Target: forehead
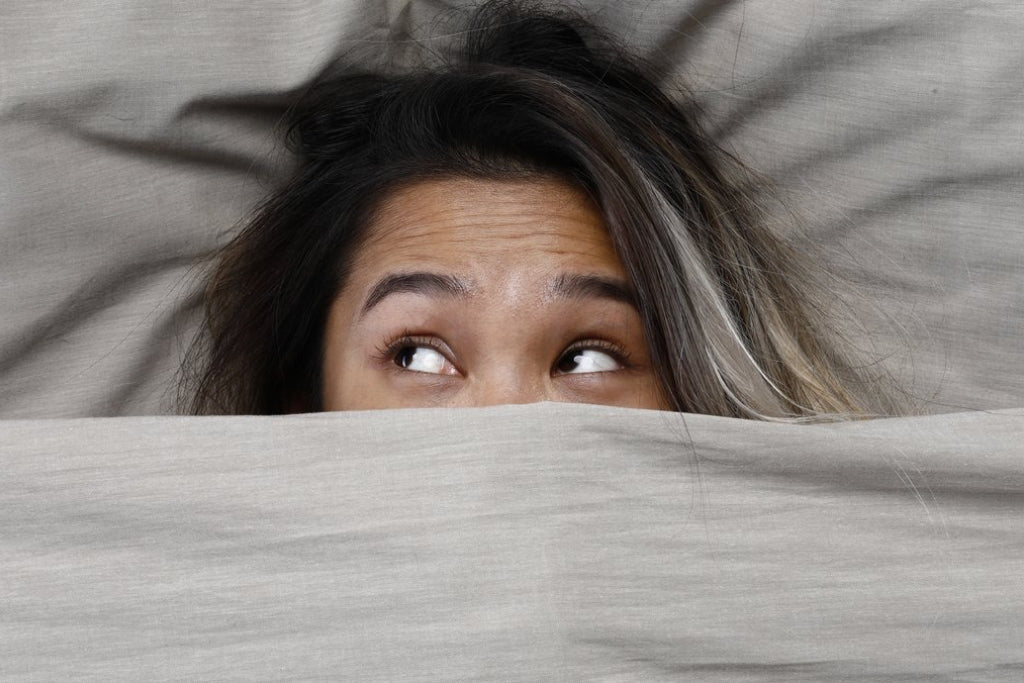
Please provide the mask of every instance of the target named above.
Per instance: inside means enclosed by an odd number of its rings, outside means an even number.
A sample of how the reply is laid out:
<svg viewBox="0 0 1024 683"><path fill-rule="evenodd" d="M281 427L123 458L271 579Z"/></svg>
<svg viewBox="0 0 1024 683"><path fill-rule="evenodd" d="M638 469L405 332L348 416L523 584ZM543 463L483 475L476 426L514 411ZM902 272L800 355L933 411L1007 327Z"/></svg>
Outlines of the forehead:
<svg viewBox="0 0 1024 683"><path fill-rule="evenodd" d="M623 271L598 210L585 195L565 182L549 179L505 181L459 178L422 180L394 190L381 204L371 220L366 239L356 255L353 274L414 267L464 271L468 269L486 276L501 272L561 269L594 271L622 276Z"/></svg>

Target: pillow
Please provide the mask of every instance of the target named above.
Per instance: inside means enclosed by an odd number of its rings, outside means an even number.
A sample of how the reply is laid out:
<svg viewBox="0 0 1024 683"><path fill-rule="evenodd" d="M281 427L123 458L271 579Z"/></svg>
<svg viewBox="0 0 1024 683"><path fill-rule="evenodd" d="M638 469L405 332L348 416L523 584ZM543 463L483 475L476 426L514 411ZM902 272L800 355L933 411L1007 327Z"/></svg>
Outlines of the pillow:
<svg viewBox="0 0 1024 683"><path fill-rule="evenodd" d="M157 414L174 410L174 376L195 326L199 296L196 263L224 240L288 165L276 149L273 129L286 93L309 79L335 52L388 40L437 39L441 6L434 2L341 0L299 5L212 2L173 8L160 3L35 3L8 3L0 30L0 264L0 417L14 418ZM1024 393L1024 355L1017 350L1024 327L1023 243L1017 223L1024 201L1024 85L1020 80L1024 18L1013 0L995 0L957 9L937 0L856 6L837 0L790 0L762 4L660 0L642 4L587 1L581 5L658 65L667 80L682 78L695 91L713 133L775 186L787 209L776 208L781 226L822 246L829 269L857 285L851 305L865 327L855 337L930 411L1018 406Z"/></svg>

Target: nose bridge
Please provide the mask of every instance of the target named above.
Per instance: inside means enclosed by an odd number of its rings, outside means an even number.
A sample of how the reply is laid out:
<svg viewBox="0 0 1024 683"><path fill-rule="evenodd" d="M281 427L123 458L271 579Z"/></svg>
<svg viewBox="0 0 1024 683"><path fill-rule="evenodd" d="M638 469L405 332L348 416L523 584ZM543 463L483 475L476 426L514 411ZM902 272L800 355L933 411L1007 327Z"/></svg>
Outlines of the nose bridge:
<svg viewBox="0 0 1024 683"><path fill-rule="evenodd" d="M533 318L535 293L526 291L526 277L520 273L510 273L506 269L503 273L501 286L495 304L485 308L478 327L487 333L479 338L477 350L472 359L469 383L460 402L470 406L485 406L507 404L522 404L554 400L549 373L541 361L544 352L536 337L537 321Z"/></svg>
<svg viewBox="0 0 1024 683"><path fill-rule="evenodd" d="M529 364L524 363L506 362L493 365L488 372L480 373L471 384L467 404L477 406L534 403L553 399L549 385L541 374L531 369Z"/></svg>

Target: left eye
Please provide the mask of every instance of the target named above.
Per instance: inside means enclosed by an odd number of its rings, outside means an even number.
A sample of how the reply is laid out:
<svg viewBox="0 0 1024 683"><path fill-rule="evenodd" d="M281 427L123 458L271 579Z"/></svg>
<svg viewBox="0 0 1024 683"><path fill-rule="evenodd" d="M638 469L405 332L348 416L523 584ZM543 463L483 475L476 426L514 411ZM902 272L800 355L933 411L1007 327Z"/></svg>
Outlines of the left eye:
<svg viewBox="0 0 1024 683"><path fill-rule="evenodd" d="M607 352L591 348L568 350L559 360L556 365L558 372L564 374L577 374L607 372L622 369L622 365L617 359Z"/></svg>

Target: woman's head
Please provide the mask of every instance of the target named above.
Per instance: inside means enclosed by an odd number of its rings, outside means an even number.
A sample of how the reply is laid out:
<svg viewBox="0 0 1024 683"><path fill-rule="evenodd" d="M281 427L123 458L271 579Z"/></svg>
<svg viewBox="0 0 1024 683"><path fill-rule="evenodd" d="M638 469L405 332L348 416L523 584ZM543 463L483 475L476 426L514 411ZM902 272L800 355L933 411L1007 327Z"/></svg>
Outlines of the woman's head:
<svg viewBox="0 0 1024 683"><path fill-rule="evenodd" d="M599 212L585 195L559 179L487 180L452 177L417 181L392 191L376 210L346 275L346 283L330 307L324 338L323 407L328 410L440 405L459 406L534 402L543 400L585 402L648 408L666 405L648 356L641 320L626 273L613 248Z"/></svg>
<svg viewBox="0 0 1024 683"><path fill-rule="evenodd" d="M337 410L402 407L406 405L476 405L557 400L604 403L636 408L659 408L666 404L649 360L640 317L625 270L612 247L599 212L580 191L557 179L485 180L454 177L418 181L394 191L378 209L348 271L346 282L328 315L324 360L324 409Z"/></svg>
<svg viewBox="0 0 1024 683"><path fill-rule="evenodd" d="M802 274L787 249L763 226L738 188L722 170L723 157L700 129L691 106L668 98L637 63L582 20L493 1L473 15L462 45L441 62L403 70L361 71L336 65L319 76L289 111L289 138L300 162L292 180L265 203L252 221L221 254L207 291L206 363L192 408L199 412L272 412L409 405L471 405L529 400L577 400L747 417L796 417L857 411L847 368L833 351L800 288Z"/></svg>

